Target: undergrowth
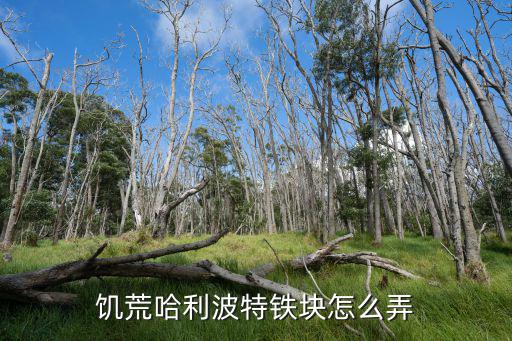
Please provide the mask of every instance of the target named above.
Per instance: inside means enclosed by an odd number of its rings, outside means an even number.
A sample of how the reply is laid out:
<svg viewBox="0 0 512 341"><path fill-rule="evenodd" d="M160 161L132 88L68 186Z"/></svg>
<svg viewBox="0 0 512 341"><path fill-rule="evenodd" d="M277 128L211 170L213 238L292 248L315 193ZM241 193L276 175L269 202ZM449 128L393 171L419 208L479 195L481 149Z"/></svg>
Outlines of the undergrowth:
<svg viewBox="0 0 512 341"><path fill-rule="evenodd" d="M167 321L158 317L147 321L133 321L99 320L95 304L99 294L123 297L132 293L166 297L172 293L179 299L186 295L235 295L240 297L247 293L271 295L267 292L220 281L200 282L175 282L152 279L95 278L66 285L59 289L78 294L81 300L74 308L49 307L0 301L0 339L120 340L151 338L157 340L353 340L355 336L344 328L340 321L315 319L274 321L270 316L262 321L250 320L202 321L183 318L178 321ZM398 261L402 267L440 284L434 287L425 281L415 281L388 274L387 286L378 285L385 272L374 268L371 283L372 292L380 299L379 307L384 315L388 294L411 294L414 314L406 321L396 320L387 323L399 340L510 340L512 333L512 247L492 240L484 242L482 256L490 276L489 284L475 283L469 280L456 281L453 261L437 240L408 235L403 243L392 236L385 236L381 246L371 246L371 236L360 235L355 239L341 244L339 252L374 251L380 255ZM228 235L216 244L204 249L164 257L155 261L182 264L209 259L233 271L243 274L258 265L276 260L263 238L268 239L283 261L314 250L320 245L312 236L295 233L283 234L247 236ZM90 256L104 240L98 237L58 243L55 247L45 240L39 242L39 247L17 246L12 251L13 262L6 263L0 260L0 274L13 273L32 270L58 263ZM356 303L360 303L366 295L364 288L367 267L359 265L327 265L313 275L325 294L354 295ZM140 235L112 238L102 256L107 257L149 250L173 243L183 243L204 238L187 236L156 241ZM377 320L357 320L349 322L351 326L363 331L367 340L385 339ZM309 292L315 291L312 281L306 274L289 272L290 285ZM269 276L273 281L285 282L285 274L280 270Z"/></svg>

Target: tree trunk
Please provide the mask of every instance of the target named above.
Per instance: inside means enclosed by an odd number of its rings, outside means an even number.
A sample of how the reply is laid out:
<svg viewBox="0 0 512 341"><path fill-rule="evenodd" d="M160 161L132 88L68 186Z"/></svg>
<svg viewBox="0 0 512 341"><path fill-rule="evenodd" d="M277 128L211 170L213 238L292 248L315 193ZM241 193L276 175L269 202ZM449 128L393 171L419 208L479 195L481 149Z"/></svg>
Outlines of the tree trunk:
<svg viewBox="0 0 512 341"><path fill-rule="evenodd" d="M455 252L455 256L456 274L458 280L462 279L464 272L464 255L462 239L461 233L461 219L457 196L456 191L456 187L453 170L450 169L448 177L448 182L450 199L451 215L451 238L454 248Z"/></svg>
<svg viewBox="0 0 512 341"><path fill-rule="evenodd" d="M45 65L43 75L34 110L31 120L23 157L22 164L20 169L13 200L11 206L10 212L2 244L2 248L8 248L11 244L15 225L21 210L22 202L25 195L29 172L32 159L32 154L35 141L37 137L37 133L43 100L45 94L50 72L50 67L53 56L53 54L49 53L44 60Z"/></svg>
<svg viewBox="0 0 512 341"><path fill-rule="evenodd" d="M383 187L380 191L380 197L382 204L386 220L386 223L389 231L396 235L397 231L395 221L395 219L393 215L386 192L386 191Z"/></svg>
<svg viewBox="0 0 512 341"><path fill-rule="evenodd" d="M126 222L126 218L128 210L132 185L131 186L131 181L129 180L126 186L126 192L124 189L124 185L122 182L119 184L121 199L121 221L119 225L119 227L118 234L122 234L124 230L124 227Z"/></svg>
<svg viewBox="0 0 512 341"><path fill-rule="evenodd" d="M11 151L11 176L9 190L10 195L13 195L15 191L16 185L16 181L17 159L17 146L16 146L18 131L17 119L14 112L13 114L12 112L13 126L13 130L11 142L12 142Z"/></svg>
<svg viewBox="0 0 512 341"><path fill-rule="evenodd" d="M461 150L458 145L457 131L452 120L450 108L447 98L444 71L441 55L439 42L440 40L434 25L434 12L432 4L430 0L424 0L426 16L426 23L430 39L437 81L437 97L439 106L444 118L448 134L451 139L453 156L451 158L451 165L453 168L453 173L458 203L464 234L464 245L465 269L470 278L477 280L487 280L487 275L484 264L482 263L480 253L480 246L470 211L469 199L465 185L464 172L464 164ZM508 170L512 171L512 151L510 154L511 168Z"/></svg>
<svg viewBox="0 0 512 341"><path fill-rule="evenodd" d="M462 76L469 87L479 107L484 119L498 150L502 160L509 175L512 174L512 148L509 143L506 135L492 104L486 96L470 68L464 63L464 58L445 36L434 27L434 20L432 6L430 1L425 1L425 10L418 0L409 0L427 27L432 47L443 49L454 65Z"/></svg>

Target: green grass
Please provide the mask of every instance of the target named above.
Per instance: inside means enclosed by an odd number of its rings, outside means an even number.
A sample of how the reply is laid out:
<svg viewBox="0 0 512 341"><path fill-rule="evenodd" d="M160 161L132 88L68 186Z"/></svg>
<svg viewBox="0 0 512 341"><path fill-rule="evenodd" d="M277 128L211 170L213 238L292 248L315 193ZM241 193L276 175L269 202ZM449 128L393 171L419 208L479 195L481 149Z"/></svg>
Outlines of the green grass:
<svg viewBox="0 0 512 341"><path fill-rule="evenodd" d="M275 321L269 318L263 321L249 320L205 321L182 319L178 321L166 321L158 317L148 321L104 321L98 319L98 308L94 305L99 293L123 296L133 293L166 296L172 292L178 298L193 294L225 295L229 293L239 296L267 292L219 281L195 283L166 281L155 279L96 278L66 285L59 289L80 294L80 303L74 308L46 307L0 301L0 340L23 339L40 340L51 339L63 340L100 339L123 340L139 339L176 340L351 340L355 337L336 320L294 320ZM437 241L410 236L403 243L390 236L384 238L383 246L373 247L369 236L361 235L354 240L343 243L339 252L352 252L361 250L376 251L379 255L397 260L403 267L426 278L439 282L440 286L432 286L423 281L414 281L389 275L389 287L380 290L378 283L384 272L374 268L371 284L373 293L381 299L379 307L384 314L388 294L412 294L414 314L406 321L396 320L387 323L400 340L509 340L512 336L512 247L495 242L489 242L483 246L482 255L492 279L489 285L464 281L460 284L454 280L453 262ZM274 256L262 238L267 238L283 260L314 250L319 246L312 236L300 234L280 234L274 235L240 236L229 235L211 247L186 253L164 257L158 261L174 263L188 263L204 259L209 259L242 274L257 265L274 260ZM61 262L90 256L102 241L99 237L68 242L60 242L56 247L45 241L37 248L17 247L12 251L13 261L9 263L0 262L0 274L32 270ZM326 294L355 295L356 306L365 296L364 285L366 267L359 265L329 265L314 274L319 285ZM114 238L102 256L120 255L155 248L170 243L183 243L201 238L197 237L170 238L163 241L152 241L142 247L135 242L136 237ZM349 323L354 327L364 332L367 340L386 339L376 320L358 320ZM290 284L308 292L314 292L313 284L307 275L300 273L290 273ZM269 277L276 281L285 282L285 275L280 270Z"/></svg>

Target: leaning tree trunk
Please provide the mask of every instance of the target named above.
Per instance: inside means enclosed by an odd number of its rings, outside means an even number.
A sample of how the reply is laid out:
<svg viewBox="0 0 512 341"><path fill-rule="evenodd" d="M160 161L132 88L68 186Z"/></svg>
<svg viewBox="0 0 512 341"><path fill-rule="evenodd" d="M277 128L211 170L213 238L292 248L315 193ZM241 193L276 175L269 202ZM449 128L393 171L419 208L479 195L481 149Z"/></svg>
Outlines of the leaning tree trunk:
<svg viewBox="0 0 512 341"><path fill-rule="evenodd" d="M200 249L217 243L229 230L224 230L206 239L191 243L178 245L172 244L164 248L141 253L109 258L97 258L105 249L109 243L102 244L93 255L85 260L73 261L34 271L15 274L0 275L0 299L6 299L18 301L45 304L71 305L77 303L78 295L68 293L50 291L52 287L80 280L84 280L94 277L126 277L130 278L145 277L150 277L168 280L195 282L216 279L220 279L243 285L262 288L283 295L302 292L288 285L277 283L263 277L276 270L276 266L271 263L261 265L251 271L245 276L233 273L207 260L202 261L194 264L180 265L165 263L147 263L146 260L158 258L168 255ZM422 278L398 267L397 263L389 259L379 257L373 252L359 252L351 254L332 254L339 243L353 237L349 234L331 241L312 253L291 260L285 263L290 268L296 270L306 270L309 274L309 269L317 269L327 262L341 264L349 263L366 265L370 264L401 276L415 280L421 280ZM279 261L280 266L284 267L283 263Z"/></svg>
<svg viewBox="0 0 512 341"><path fill-rule="evenodd" d="M487 163L486 152L485 147L483 142L482 133L479 125L477 122L477 129L480 140L480 149L478 149L477 145L474 140L473 136L470 136L470 141L472 146L475 153L479 153L479 155L475 155L476 162L480 173L482 178L483 185L489 196L491 207L492 212L495 220L496 227L496 231L498 235L503 242L507 242L507 237L504 228L503 220L496 200L492 185L489 181L485 167Z"/></svg>
<svg viewBox="0 0 512 341"><path fill-rule="evenodd" d="M481 112L506 169L509 174L512 174L512 148L509 143L508 139L490 100L485 96L485 92L481 87L472 71L465 62L464 56L453 46L449 39L444 36L434 25L434 19L431 1L424 1L425 9L418 0L409 0L428 29L431 45L433 47L444 50L469 87Z"/></svg>
<svg viewBox="0 0 512 341"><path fill-rule="evenodd" d="M379 192L380 192L380 196L383 208L384 214L389 231L396 235L397 231L396 228L395 219L389 203L388 197L387 196L386 191L383 187Z"/></svg>
<svg viewBox="0 0 512 341"><path fill-rule="evenodd" d="M2 247L8 247L11 245L15 225L19 216L29 177L29 173L34 145L37 136L39 121L47 84L49 79L51 62L53 57L53 53L49 53L44 59L45 66L42 79L33 114L31 120L26 144L24 150L24 154L13 199L7 224L5 229Z"/></svg>
<svg viewBox="0 0 512 341"><path fill-rule="evenodd" d="M482 262L480 254L480 246L470 211L469 200L465 184L462 153L459 146L456 128L452 120L451 112L447 98L444 70L438 37L434 24L434 12L432 4L430 0L424 0L426 12L426 24L428 29L436 74L438 88L437 93L438 103L447 127L447 132L450 136L452 144L452 159L455 185L457 194L458 203L464 235L464 245L465 267L466 273L472 278L478 280L486 280L488 275Z"/></svg>
<svg viewBox="0 0 512 341"><path fill-rule="evenodd" d="M17 142L18 128L17 119L15 114L13 111L12 115L13 125L13 129L11 143L12 143L11 150L11 176L9 190L10 195L13 195L15 193L16 181L17 159L17 148L16 144Z"/></svg>

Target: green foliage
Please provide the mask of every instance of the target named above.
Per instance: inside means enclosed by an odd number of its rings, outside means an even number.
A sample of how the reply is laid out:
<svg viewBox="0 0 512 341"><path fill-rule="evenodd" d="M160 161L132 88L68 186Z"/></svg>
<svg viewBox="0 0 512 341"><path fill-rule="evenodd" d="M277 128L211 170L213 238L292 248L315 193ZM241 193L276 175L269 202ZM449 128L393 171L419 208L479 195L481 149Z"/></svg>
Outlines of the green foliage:
<svg viewBox="0 0 512 341"><path fill-rule="evenodd" d="M191 135L190 144L186 151L186 159L191 163L205 169L205 174L210 180L209 185L200 192L199 204L207 210L206 218L208 225L223 228L227 226L234 228L246 223L251 214L254 203L246 202L245 197L244 180L249 186L253 186L250 180L241 178L233 154L234 147L228 139L220 139L212 135L206 127L201 126L196 128ZM226 123L236 131L238 119L233 107L227 106L224 110L227 116ZM250 226L254 227L252 221Z"/></svg>
<svg viewBox="0 0 512 341"><path fill-rule="evenodd" d="M39 191L41 192L31 190L27 193L24 200L19 220L19 222L30 223L36 223L42 226L51 224L56 212L56 211L52 204L51 192L45 190ZM12 196L7 196L2 199L0 203L0 208L3 218L7 217L9 213L9 209L12 202Z"/></svg>
<svg viewBox="0 0 512 341"><path fill-rule="evenodd" d="M59 95L59 96L57 101L58 105L55 109L48 123L48 133L49 139L55 143L58 143L62 145L66 145L68 143L72 125L74 121L75 114L75 110L71 94L67 93L63 93Z"/></svg>
<svg viewBox="0 0 512 341"><path fill-rule="evenodd" d="M109 230L115 230L120 215L121 203L119 189L119 183L127 178L129 171L129 159L130 145L127 138L130 134L130 124L124 113L114 108L100 96L87 94L83 99L84 104L77 127L72 167L72 171L78 184L83 180L86 168L97 154L95 163L90 176L94 187L98 183L99 192L96 209L106 209L110 212L107 226ZM71 130L75 117L75 110L72 95L68 93L61 93L58 102L59 104L48 122L48 139L43 157L41 170L42 176L45 180L44 187L50 190L58 190L62 180L61 176L65 165L65 161ZM94 215L93 224L95 228L101 226L101 219Z"/></svg>
<svg viewBox="0 0 512 341"><path fill-rule="evenodd" d="M362 145L357 145L351 149L348 154L349 156L349 160L350 164L358 168L362 168L366 166L370 165L373 158L373 154L372 150L369 149Z"/></svg>
<svg viewBox="0 0 512 341"><path fill-rule="evenodd" d="M382 123L385 128L390 127L384 122L392 122L396 126L401 126L406 123L407 119L405 112L405 109L402 106L398 107L393 107L390 109L383 110L381 114L384 119Z"/></svg>
<svg viewBox="0 0 512 341"><path fill-rule="evenodd" d="M373 133L372 129L372 125L370 121L363 123L361 126L357 127L356 132L360 136L363 141L368 141L372 139L372 135Z"/></svg>
<svg viewBox="0 0 512 341"><path fill-rule="evenodd" d="M153 238L152 235L152 228L150 227L144 227L146 228L142 228L137 231L137 236L135 242L138 245L143 245L147 244L151 242Z"/></svg>
<svg viewBox="0 0 512 341"><path fill-rule="evenodd" d="M70 185L71 191L77 191L84 180L86 167L96 160L89 177L93 191L96 184L99 190L95 208L84 207L85 217L91 218L94 231L102 224L101 217L95 214L97 210L109 212L106 228L114 232L120 213L120 201L119 183L127 178L129 169L129 161L130 145L127 139L131 132L131 126L124 113L113 107L101 96L85 93L80 99L82 107L75 136L71 167L72 181ZM41 226L51 225L55 215L54 202L52 205L52 194L57 193L62 181L71 131L76 114L72 95L61 91L57 96L57 106L46 121L41 123L41 132L46 131L46 141L34 185L25 196L17 230L22 231L30 223L36 223ZM22 156L23 139L10 136L8 129L21 118L20 114L26 112L29 116L37 95L30 91L28 81L19 74L6 72L0 69L0 111L4 116L7 123L4 143L0 147L0 213L4 219L9 211L12 198L9 192L9 185L11 178L11 148L16 148L18 158ZM50 89L43 99L43 106L49 101L54 92ZM36 139L34 143L35 156L40 147L41 139ZM74 196L70 196L69 205L74 205Z"/></svg>
<svg viewBox="0 0 512 341"><path fill-rule="evenodd" d="M24 146L20 124L21 114L25 113L34 106L36 96L29 88L28 81L20 74L8 72L0 68L0 113L2 113L4 122L2 136L4 140L1 147L0 154L0 202L9 199L9 186L11 178L11 153L14 149L14 153L17 158L21 157ZM15 129L16 125L18 128L15 135ZM5 210L4 206L2 212Z"/></svg>
<svg viewBox="0 0 512 341"><path fill-rule="evenodd" d="M222 168L228 165L229 161L226 154L230 143L226 140L221 140L213 138L205 127L199 127L192 133L192 138L199 144L202 151L200 157L203 165L213 173L216 174L220 172Z"/></svg>
<svg viewBox="0 0 512 341"><path fill-rule="evenodd" d="M403 215L404 226L408 227L412 230L418 235L420 235L420 229L419 231L418 221L419 221L426 235L432 235L432 230L430 217L427 212L422 212L417 216L411 212L408 212Z"/></svg>
<svg viewBox="0 0 512 341"><path fill-rule="evenodd" d="M22 217L23 221L30 222L38 222L40 223L49 222L53 220L55 214L55 210L52 204L52 196L50 192L45 190L39 192L35 191L31 191L26 195L24 205L22 211Z"/></svg>
<svg viewBox="0 0 512 341"><path fill-rule="evenodd" d="M10 150L10 146L6 144L2 144L0 147L0 205L1 205L3 200L10 195L9 192L9 187L11 176L11 163L10 156L11 152ZM3 214L4 207L0 206L0 210L0 214Z"/></svg>
<svg viewBox="0 0 512 341"><path fill-rule="evenodd" d="M44 190L39 192L35 191L31 191L27 193L23 206L21 213L21 219L25 222L31 222L36 223L42 225L50 225L53 220L55 216L56 211L52 204L52 194L48 191Z"/></svg>
<svg viewBox="0 0 512 341"><path fill-rule="evenodd" d="M360 197L353 185L349 183L344 183L337 186L336 191L335 198L339 204L339 208L337 213L340 220L350 220L357 221L363 219L366 215L366 202L364 198Z"/></svg>
<svg viewBox="0 0 512 341"><path fill-rule="evenodd" d="M28 229L24 231L23 232L21 238L23 242L23 244L27 246L28 247L37 247L38 245L38 236L36 232L32 229Z"/></svg>
<svg viewBox="0 0 512 341"><path fill-rule="evenodd" d="M378 150L376 156L372 149L366 148L363 144L359 144L350 149L348 153L349 157L349 164L355 167L360 168L368 167L370 165L374 158L377 158L378 165L381 172L381 176L383 176L385 172L390 166L392 162L393 154L386 151Z"/></svg>
<svg viewBox="0 0 512 341"><path fill-rule="evenodd" d="M329 69L330 75L327 77L335 77L335 84L339 91L353 97L355 89L360 89L363 83L373 80L377 75L378 70L380 77L391 78L396 72L400 61L397 43L384 41L379 48L377 37L374 27L370 23L371 19L369 6L364 0L316 0L315 5L315 30L325 38L326 42L322 44L316 54L315 59L314 71L318 79L323 79ZM378 59L375 51L379 50Z"/></svg>
<svg viewBox="0 0 512 341"><path fill-rule="evenodd" d="M487 179L493 192L503 220L505 227L512 225L512 180L510 176L507 176L503 168L502 164L489 164L484 166L484 172ZM477 194L473 206L475 212L482 223L486 222L493 225L495 220L493 215L488 191L483 187Z"/></svg>
<svg viewBox="0 0 512 341"><path fill-rule="evenodd" d="M5 109L10 113L17 113L26 111L28 108L33 106L36 98L36 96L29 88L28 82L22 75L15 73L7 72L0 68L0 94L4 94L0 99L0 109ZM7 116L8 123L12 123L11 118Z"/></svg>

